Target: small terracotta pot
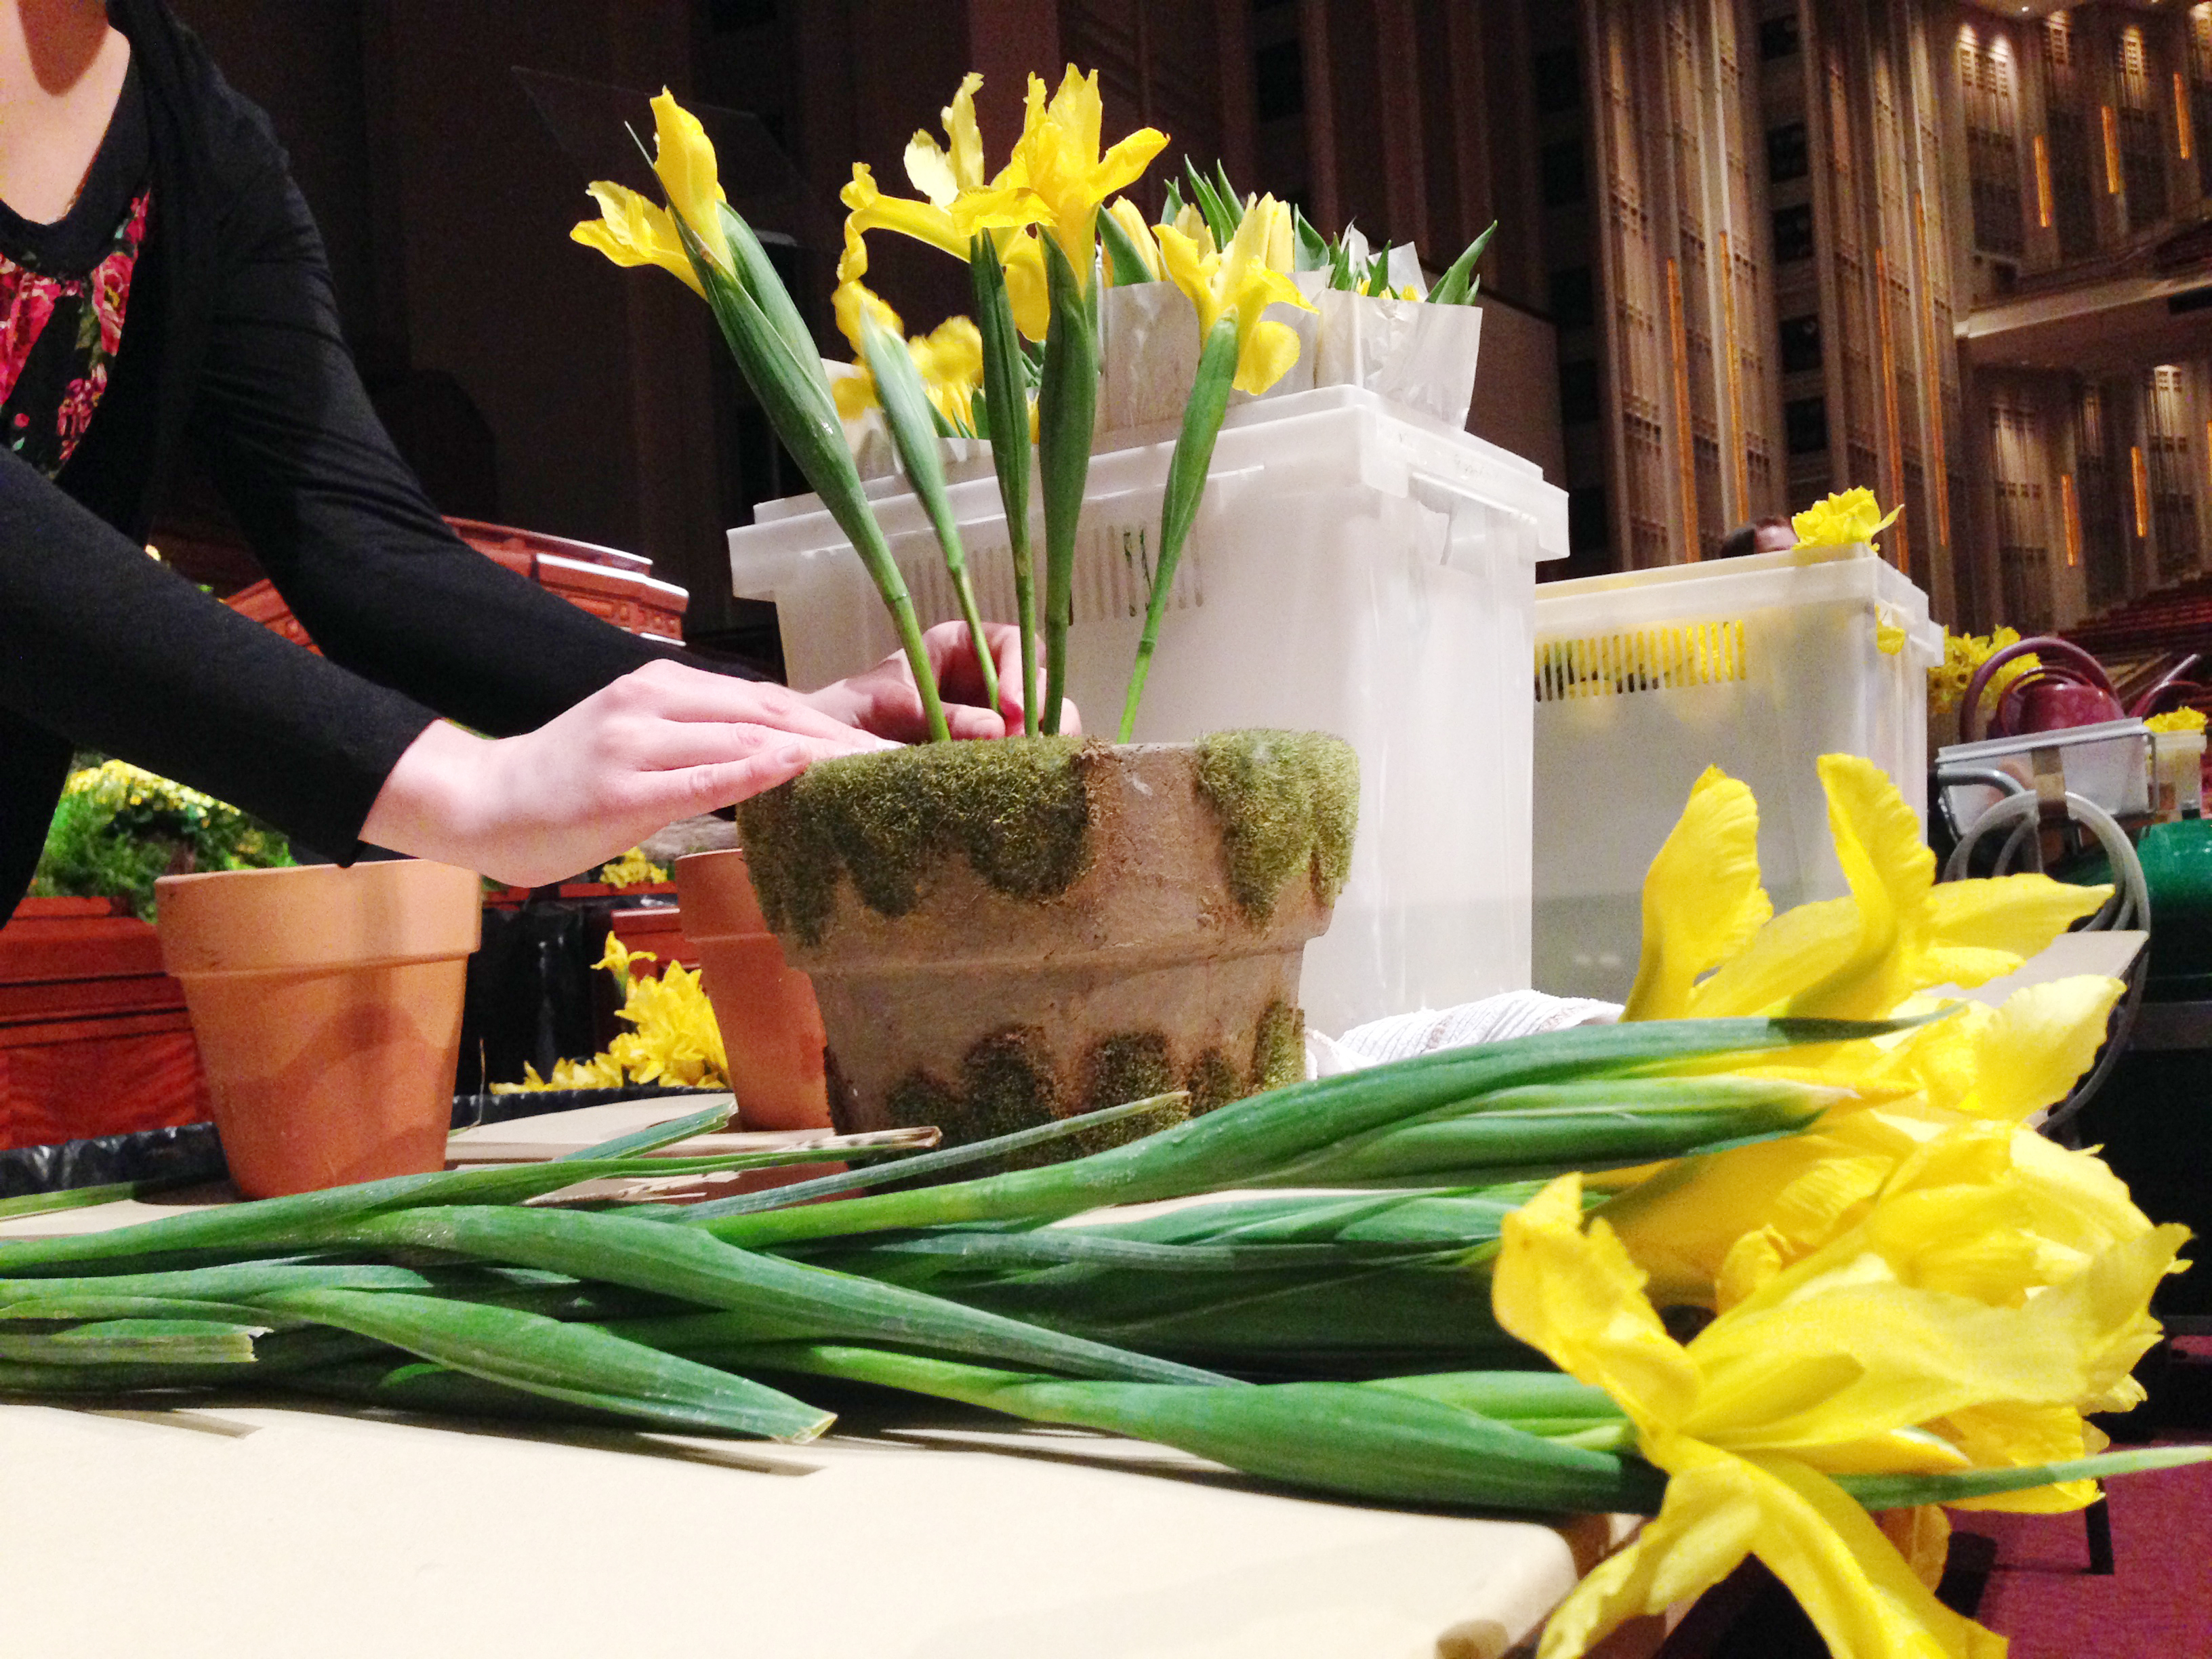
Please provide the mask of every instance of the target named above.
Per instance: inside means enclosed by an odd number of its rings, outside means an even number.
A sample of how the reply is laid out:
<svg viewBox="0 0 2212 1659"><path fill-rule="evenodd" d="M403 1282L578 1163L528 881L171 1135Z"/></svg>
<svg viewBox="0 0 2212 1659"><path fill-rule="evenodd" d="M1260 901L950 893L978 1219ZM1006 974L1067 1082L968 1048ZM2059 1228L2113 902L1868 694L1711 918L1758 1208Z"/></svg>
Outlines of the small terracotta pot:
<svg viewBox="0 0 2212 1659"><path fill-rule="evenodd" d="M742 851L731 849L684 856L673 866L684 935L700 951L703 984L721 1034L742 1122L748 1130L785 1130L829 1127L830 1121L824 1080L824 1027L808 975L788 966L782 947L763 917Z"/></svg>
<svg viewBox="0 0 2212 1659"><path fill-rule="evenodd" d="M158 929L165 967L180 981L206 1073L215 1121L235 1186L248 1197L268 1197L442 1168L451 1116L467 958L479 944L480 882L474 872L416 860L182 875L156 882Z"/></svg>

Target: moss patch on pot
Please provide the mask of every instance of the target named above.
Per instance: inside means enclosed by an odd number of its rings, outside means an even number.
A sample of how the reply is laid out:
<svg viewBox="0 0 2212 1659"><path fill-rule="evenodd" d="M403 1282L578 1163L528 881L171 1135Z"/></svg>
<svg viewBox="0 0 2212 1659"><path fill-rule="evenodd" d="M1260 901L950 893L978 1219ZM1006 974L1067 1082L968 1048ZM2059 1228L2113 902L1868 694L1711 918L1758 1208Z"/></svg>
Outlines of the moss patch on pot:
<svg viewBox="0 0 2212 1659"><path fill-rule="evenodd" d="M1270 1004L1263 1013L1255 1034L1249 1085L1244 1093L1257 1093L1303 1080L1305 1075L1304 1018L1301 1007L1279 1000Z"/></svg>
<svg viewBox="0 0 2212 1659"><path fill-rule="evenodd" d="M1348 878L1358 811L1358 775L1357 755L1349 744L1324 733L1245 729L1208 735L1196 744L1199 786L1220 822L1232 893L1249 920L1265 923L1291 880L1306 875L1322 902L1333 904Z"/></svg>
<svg viewBox="0 0 2212 1659"><path fill-rule="evenodd" d="M1009 896L1042 901L1062 893L1082 874L1089 861L1090 805L1081 738L1019 738L992 742L927 744L821 763L794 781L745 802L738 811L749 868L769 926L817 944L832 913L840 876L849 876L864 902L881 915L895 917L910 912L921 897L921 873L957 848L988 884Z"/></svg>

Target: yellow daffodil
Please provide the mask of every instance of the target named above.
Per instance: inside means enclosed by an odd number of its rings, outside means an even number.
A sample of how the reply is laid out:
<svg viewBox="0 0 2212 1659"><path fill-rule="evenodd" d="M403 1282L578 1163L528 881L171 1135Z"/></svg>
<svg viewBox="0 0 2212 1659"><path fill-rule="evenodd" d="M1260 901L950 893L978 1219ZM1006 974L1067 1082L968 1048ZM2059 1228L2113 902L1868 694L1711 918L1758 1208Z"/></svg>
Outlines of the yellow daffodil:
<svg viewBox="0 0 2212 1659"><path fill-rule="evenodd" d="M2184 708L2151 716L2145 720L2146 728L2154 732L2171 733L2179 732L2202 732L2207 730L2207 716L2203 710L2193 708Z"/></svg>
<svg viewBox="0 0 2212 1659"><path fill-rule="evenodd" d="M1957 707L1976 671L1993 654L2021 641L2017 630L2000 627L1986 636L1954 635L1946 630L1944 663L1929 671L1929 704L1930 714L1940 714ZM1984 708L1993 708L2014 679L2039 666L2039 656L2031 653L2010 659L1998 669L1983 690Z"/></svg>
<svg viewBox="0 0 2212 1659"><path fill-rule="evenodd" d="M2170 1267L2183 1230L2157 1229L2106 1249L2065 1283L2002 1306L1976 1297L1990 1279L1960 1249L1987 1233L1988 1215L1946 1202L1941 1159L1927 1160L1919 1182L1893 1182L1862 1224L1747 1293L1685 1346L1669 1337L1644 1291L1644 1278L1604 1219L1583 1226L1578 1176L1563 1176L1505 1222L1492 1286L1498 1323L1580 1380L1605 1389L1633 1422L1642 1454L1671 1477L1661 1512L1636 1541L1589 1576L1551 1620L1540 1659L1573 1659L1627 1617L1658 1611L1718 1580L1754 1551L1793 1592L1838 1659L1997 1659L2003 1642L1942 1607L1873 1519L1827 1477L1836 1474L1936 1472L1986 1462L2018 1465L2089 1443L2063 1426L2082 1403L2105 1398L2138 1355L2150 1290Z"/></svg>
<svg viewBox="0 0 2212 1659"><path fill-rule="evenodd" d="M970 253L970 235L958 229L948 208L932 200L917 201L884 196L865 164L855 163L852 180L842 189L840 198L848 210L842 252L837 270L840 284L858 280L868 270L864 233L884 228L919 240L966 262ZM1028 339L1043 339L1048 322L1048 301L1041 245L1035 232L1015 227L994 230L1005 272L1009 302L1018 327ZM909 167L915 151L909 145ZM927 136L917 132L917 143Z"/></svg>
<svg viewBox="0 0 2212 1659"><path fill-rule="evenodd" d="M1165 274L1158 242L1141 210L1126 197L1118 197L1105 210L1127 237L1130 245L1136 252L1152 281L1164 280Z"/></svg>
<svg viewBox="0 0 2212 1659"><path fill-rule="evenodd" d="M665 883L671 878L666 869L651 860L641 848L633 848L620 859L602 866L599 872L600 881L619 889L643 884Z"/></svg>
<svg viewBox="0 0 2212 1659"><path fill-rule="evenodd" d="M957 316L947 319L928 335L907 337L907 345L932 404L958 433L970 433L974 421L974 396L983 382L981 333L970 319ZM896 312L860 282L842 283L833 295L833 309L839 328L854 351L854 373L837 380L832 388L840 416L854 420L878 402L873 375L865 362L860 319L866 313L890 333L905 338L902 322Z"/></svg>
<svg viewBox="0 0 2212 1659"><path fill-rule="evenodd" d="M1880 551L1874 538L1899 516L1901 507L1883 516L1873 491L1863 487L1829 495L1792 518L1792 525L1799 547L1866 544L1874 551Z"/></svg>
<svg viewBox="0 0 2212 1659"><path fill-rule="evenodd" d="M653 265L672 273L703 298L703 289L667 210L621 185L599 180L586 187L601 209L601 219L581 222L571 230L572 240L599 251L616 264L626 267Z"/></svg>
<svg viewBox="0 0 2212 1659"><path fill-rule="evenodd" d="M1300 345L1295 330L1263 316L1267 305L1280 301L1313 309L1285 275L1268 262L1277 246L1287 260L1291 223L1288 206L1265 196L1248 209L1228 248L1219 254L1208 252L1170 226L1159 228L1158 242L1167 277L1194 301L1202 341L1225 315L1234 319L1238 343L1235 389L1257 394L1273 386L1295 363Z"/></svg>
<svg viewBox="0 0 2212 1659"><path fill-rule="evenodd" d="M1101 154L1102 105L1095 71L1086 76L1071 64L1048 103L1045 83L1035 75L1029 78L1024 130L1007 167L990 187L961 192L951 205L953 218L962 233L1038 224L1056 242L1074 272L1079 287L1087 286L1096 251L1096 216L1107 199L1137 181L1167 141L1165 135L1152 128L1139 129Z"/></svg>
<svg viewBox="0 0 2212 1659"><path fill-rule="evenodd" d="M703 292L678 235L673 216L679 216L699 240L708 258L726 272L732 265L720 209L726 199L719 181L715 153L699 121L665 89L650 101L656 122L653 168L670 204L665 210L620 185L601 180L586 187L601 209L601 219L580 222L571 230L572 240L599 250L619 266L657 265L679 276L696 292Z"/></svg>
<svg viewBox="0 0 2212 1659"><path fill-rule="evenodd" d="M1743 944L1745 927L1765 901L1757 886L1755 810L1740 785L1713 774L1703 780L1646 879L1646 939L1627 1018L1654 1018L1775 1013L1843 1018L1885 1018L1916 992L1946 983L1968 988L2015 969L2069 925L2101 906L2110 889L2073 886L2033 874L1936 884L1934 860L1911 810L1881 769L1859 757L1828 755L1819 761L1831 830L1851 896L1803 904L1765 923Z"/></svg>

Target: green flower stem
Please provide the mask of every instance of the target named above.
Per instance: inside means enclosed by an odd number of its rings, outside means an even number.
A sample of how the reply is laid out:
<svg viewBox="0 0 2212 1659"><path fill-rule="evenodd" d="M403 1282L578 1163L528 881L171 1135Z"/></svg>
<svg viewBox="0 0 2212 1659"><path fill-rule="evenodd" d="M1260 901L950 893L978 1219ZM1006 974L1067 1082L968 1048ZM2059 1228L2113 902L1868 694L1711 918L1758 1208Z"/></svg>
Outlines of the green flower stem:
<svg viewBox="0 0 2212 1659"><path fill-rule="evenodd" d="M997 708L999 699L998 678L966 561L964 548L951 508L937 442L939 422L919 373L903 340L863 310L860 324L863 356L872 376L893 441L915 493L933 526L981 675L986 708Z"/></svg>
<svg viewBox="0 0 2212 1659"><path fill-rule="evenodd" d="M1330 1144L1517 1086L1643 1073L1725 1054L1880 1035L1894 1024L1746 1018L1656 1022L1577 1029L1429 1055L1287 1086L1241 1100L1142 1139L1068 1162L923 1188L715 1218L705 1229L731 1243L760 1249L797 1240L965 1221L1053 1219L1105 1204L1137 1204L1252 1183ZM1482 1181L1440 1180L1437 1187L1485 1184Z"/></svg>
<svg viewBox="0 0 2212 1659"><path fill-rule="evenodd" d="M983 363L982 426L990 441L1008 533L1021 641L1024 734L1036 736L1040 731L1034 564L1029 517L1030 452L1027 364L1017 331L997 248L988 233L979 231L970 242L970 272Z"/></svg>
<svg viewBox="0 0 2212 1659"><path fill-rule="evenodd" d="M933 741L949 741L950 733L912 600L862 487L811 341L803 345L793 336L795 309L763 254L756 267L740 248L738 256L744 275L733 275L715 264L679 215L675 221L723 336L774 428L855 550L890 611L915 678ZM762 284L757 295L748 280Z"/></svg>
<svg viewBox="0 0 2212 1659"><path fill-rule="evenodd" d="M1133 743L1137 714L1179 559L1202 501L1213 450L1224 419L1239 350L1236 318L1226 314L1215 323L1204 342L1194 385L1170 465L1163 503L1159 544L1154 562L1147 611L1125 699L1119 733L1121 743Z"/></svg>
<svg viewBox="0 0 2212 1659"><path fill-rule="evenodd" d="M1226 1389L1062 1379L871 1348L823 1344L738 1348L711 1355L714 1361L733 1367L834 1376L956 1401L1032 1420L1069 1425L1165 1443L1263 1478L1385 1501L1475 1505L1522 1510L1656 1512L1665 1477L1641 1462L1546 1440L1510 1425L1410 1392L1388 1393L1357 1382L1298 1382Z"/></svg>
<svg viewBox="0 0 2212 1659"><path fill-rule="evenodd" d="M1057 734L1066 691L1066 635L1072 623L1073 578L1077 538L1090 461L1099 380L1094 315L1085 285L1052 236L1043 238L1051 307L1042 377L1039 391L1040 463L1042 477L1046 551L1045 629L1047 677L1041 725L1044 733Z"/></svg>

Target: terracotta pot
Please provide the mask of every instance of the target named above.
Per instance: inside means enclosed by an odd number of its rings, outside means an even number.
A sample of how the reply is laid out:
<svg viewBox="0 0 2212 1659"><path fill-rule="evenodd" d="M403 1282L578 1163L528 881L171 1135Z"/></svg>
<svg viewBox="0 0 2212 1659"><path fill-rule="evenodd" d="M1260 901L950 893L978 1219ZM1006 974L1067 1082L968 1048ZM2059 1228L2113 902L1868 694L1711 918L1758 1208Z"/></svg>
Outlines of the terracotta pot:
<svg viewBox="0 0 2212 1659"><path fill-rule="evenodd" d="M824 1085L824 1026L808 975L792 969L763 916L742 851L728 849L684 856L673 866L684 935L700 953L702 980L721 1034L742 1121L747 1129L779 1130L827 1127L830 1121Z"/></svg>
<svg viewBox="0 0 2212 1659"><path fill-rule="evenodd" d="M479 878L471 871L416 860L195 874L157 882L158 929L165 967L180 981L207 1075L213 1114L234 1183L246 1196L265 1197L442 1168L450 1121L467 957L479 942Z"/></svg>
<svg viewBox="0 0 2212 1659"><path fill-rule="evenodd" d="M1311 734L1245 732L1188 745L1127 746L1048 738L934 745L829 763L740 809L765 917L814 984L827 1033L830 1115L846 1133L933 1122L955 1144L1182 1087L1199 1111L1303 1075L1303 1019L1297 1003L1304 944L1324 931L1349 863L1358 767L1348 744Z"/></svg>

